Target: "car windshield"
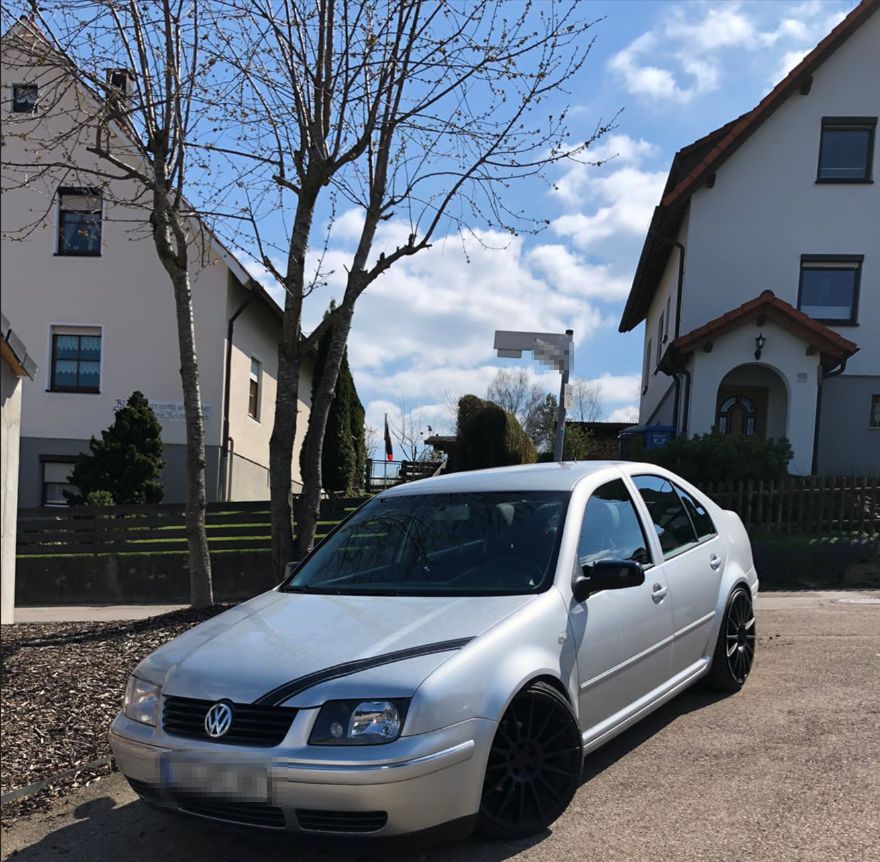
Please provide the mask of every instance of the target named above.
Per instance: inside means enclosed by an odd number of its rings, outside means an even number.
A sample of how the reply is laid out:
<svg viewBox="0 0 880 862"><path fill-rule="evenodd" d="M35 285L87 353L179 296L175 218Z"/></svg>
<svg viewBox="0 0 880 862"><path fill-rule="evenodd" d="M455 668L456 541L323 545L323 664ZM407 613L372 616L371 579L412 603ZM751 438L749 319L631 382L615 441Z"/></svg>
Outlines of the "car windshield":
<svg viewBox="0 0 880 862"><path fill-rule="evenodd" d="M373 499L325 540L282 586L284 591L341 594L422 595L496 595L536 593L548 588L552 580L569 493L565 492L496 492L482 493L395 495Z"/></svg>

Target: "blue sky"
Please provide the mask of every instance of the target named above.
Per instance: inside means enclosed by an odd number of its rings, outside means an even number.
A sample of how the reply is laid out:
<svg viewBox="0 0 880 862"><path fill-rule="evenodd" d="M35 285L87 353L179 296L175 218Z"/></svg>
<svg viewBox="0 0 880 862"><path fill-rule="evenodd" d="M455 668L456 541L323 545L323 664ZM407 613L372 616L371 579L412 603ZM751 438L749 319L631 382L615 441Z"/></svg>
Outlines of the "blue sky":
<svg viewBox="0 0 880 862"><path fill-rule="evenodd" d="M575 375L599 382L605 419L630 419L637 404L642 331L619 335L617 327L652 209L657 204L674 151L754 106L766 92L852 8L856 0L669 2L661 0L602 0L584 5L597 22L595 47L567 97L573 140L587 138L598 120L621 112L616 129L597 145L592 157L609 160L599 167L576 165L556 170L554 189L526 182L510 191L511 203L529 207L551 224L538 236L515 239L488 234L482 237L491 250L469 242L467 260L459 237L440 239L430 251L403 261L370 287L357 306L350 344L350 362L369 423L379 427L386 410L393 417L401 402L415 414L418 426L447 431L453 421L448 402L470 391L482 396L497 367L518 367L516 360L497 360L492 351L493 329L576 330ZM341 274L361 219L353 209L339 216L327 264ZM379 234L376 252L394 247L407 227L391 222ZM306 324L316 322L334 288L333 278L328 292L307 311ZM558 388L558 376L544 375L548 391Z"/></svg>

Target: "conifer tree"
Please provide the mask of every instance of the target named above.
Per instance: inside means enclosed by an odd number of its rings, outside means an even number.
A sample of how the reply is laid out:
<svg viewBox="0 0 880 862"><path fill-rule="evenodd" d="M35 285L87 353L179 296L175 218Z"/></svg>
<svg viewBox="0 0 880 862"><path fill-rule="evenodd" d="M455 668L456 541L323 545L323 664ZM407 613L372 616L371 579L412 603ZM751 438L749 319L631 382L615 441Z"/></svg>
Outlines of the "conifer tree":
<svg viewBox="0 0 880 862"><path fill-rule="evenodd" d="M102 440L92 437L89 444L90 452L79 456L70 477L71 483L77 487L78 493L65 492L69 505L82 505L98 501L106 503L111 500L115 504L158 503L163 499L164 490L159 478L164 465L161 426L146 398L140 391L134 391L124 406L115 411L115 420L109 428L101 432Z"/></svg>

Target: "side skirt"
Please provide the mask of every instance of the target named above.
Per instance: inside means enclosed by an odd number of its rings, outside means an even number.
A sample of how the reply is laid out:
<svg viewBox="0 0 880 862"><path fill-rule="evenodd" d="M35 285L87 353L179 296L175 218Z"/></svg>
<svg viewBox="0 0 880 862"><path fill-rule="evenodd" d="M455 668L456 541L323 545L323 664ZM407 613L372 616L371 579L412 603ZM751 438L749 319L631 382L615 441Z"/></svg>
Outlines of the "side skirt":
<svg viewBox="0 0 880 862"><path fill-rule="evenodd" d="M641 698L628 707L589 729L582 734L584 754L591 752L624 731L683 691L709 670L710 657L703 657L656 689Z"/></svg>

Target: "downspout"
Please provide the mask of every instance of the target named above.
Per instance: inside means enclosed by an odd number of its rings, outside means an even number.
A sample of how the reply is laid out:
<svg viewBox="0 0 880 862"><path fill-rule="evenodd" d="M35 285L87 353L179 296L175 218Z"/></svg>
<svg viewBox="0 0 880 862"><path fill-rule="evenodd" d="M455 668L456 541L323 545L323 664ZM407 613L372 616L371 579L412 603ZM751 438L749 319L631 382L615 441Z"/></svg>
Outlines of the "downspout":
<svg viewBox="0 0 880 862"><path fill-rule="evenodd" d="M821 419L822 395L824 381L832 377L838 376L845 371L847 364L848 358L844 357L835 368L827 372L823 372L820 378L817 393L816 414L815 419L813 448L811 468L811 474L816 476L818 464L818 457L820 426Z"/></svg>
<svg viewBox="0 0 880 862"><path fill-rule="evenodd" d="M251 288L247 297L239 306L228 320L224 376L223 426L220 465L218 472L218 490L217 497L219 501L223 502L227 501L229 493L229 485L228 476L230 452L230 446L234 445L229 434L229 415L231 396L230 388L231 384L231 366L234 326L237 319L245 310L253 300L256 295L255 289Z"/></svg>

